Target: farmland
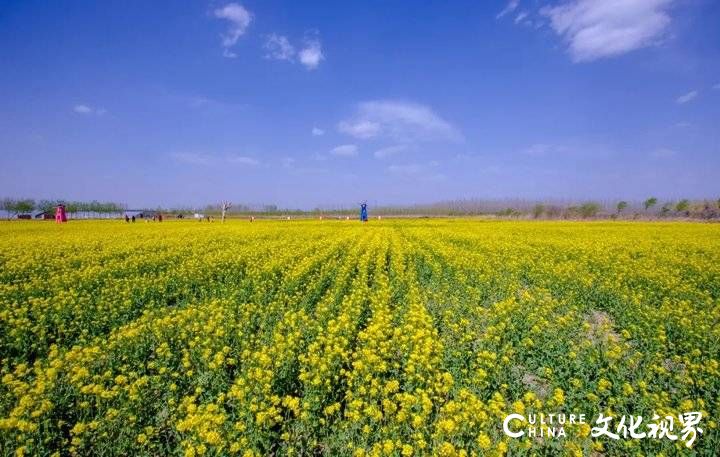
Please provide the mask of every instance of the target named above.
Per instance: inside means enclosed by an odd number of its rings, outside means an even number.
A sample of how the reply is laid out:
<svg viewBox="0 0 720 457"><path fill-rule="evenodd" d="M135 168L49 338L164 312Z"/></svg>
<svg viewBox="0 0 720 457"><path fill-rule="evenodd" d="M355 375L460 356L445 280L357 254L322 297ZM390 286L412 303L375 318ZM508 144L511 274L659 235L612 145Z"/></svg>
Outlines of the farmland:
<svg viewBox="0 0 720 457"><path fill-rule="evenodd" d="M231 221L227 223L168 222L128 224L114 221L74 222L63 225L35 222L0 223L0 448L5 455L314 455L497 455L514 454L620 455L679 454L715 455L720 447L720 225L676 222L531 222L459 220L308 221ZM590 415L676 416L688 411L702 412L702 432L689 449L683 440L592 438ZM503 433L502 421L510 412L527 415L530 411L587 413L589 424L567 425L565 438L512 439Z"/></svg>

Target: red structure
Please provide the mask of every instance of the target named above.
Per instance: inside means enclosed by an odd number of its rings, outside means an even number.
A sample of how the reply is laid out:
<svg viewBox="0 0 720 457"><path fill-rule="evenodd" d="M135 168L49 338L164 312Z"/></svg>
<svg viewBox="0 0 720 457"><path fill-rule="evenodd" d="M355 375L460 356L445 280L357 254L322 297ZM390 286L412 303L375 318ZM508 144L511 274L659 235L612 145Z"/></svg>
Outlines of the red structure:
<svg viewBox="0 0 720 457"><path fill-rule="evenodd" d="M65 207L63 204L60 204L56 207L55 218L56 223L63 223L67 222L67 219Z"/></svg>

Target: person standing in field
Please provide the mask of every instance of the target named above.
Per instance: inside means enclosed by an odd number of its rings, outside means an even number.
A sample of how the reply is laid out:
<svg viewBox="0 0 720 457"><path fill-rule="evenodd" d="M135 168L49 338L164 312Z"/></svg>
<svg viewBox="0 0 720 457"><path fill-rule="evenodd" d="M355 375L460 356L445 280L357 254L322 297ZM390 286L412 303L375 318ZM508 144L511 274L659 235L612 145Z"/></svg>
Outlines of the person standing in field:
<svg viewBox="0 0 720 457"><path fill-rule="evenodd" d="M63 223L67 222L67 218L65 208L66 207L62 204L58 204L56 208L55 219L57 224L58 223Z"/></svg>
<svg viewBox="0 0 720 457"><path fill-rule="evenodd" d="M128 215L126 213L125 216L125 222L128 223L130 222L130 219Z"/></svg>
<svg viewBox="0 0 720 457"><path fill-rule="evenodd" d="M132 223L135 223L136 219L134 215L133 215L131 219Z"/></svg>

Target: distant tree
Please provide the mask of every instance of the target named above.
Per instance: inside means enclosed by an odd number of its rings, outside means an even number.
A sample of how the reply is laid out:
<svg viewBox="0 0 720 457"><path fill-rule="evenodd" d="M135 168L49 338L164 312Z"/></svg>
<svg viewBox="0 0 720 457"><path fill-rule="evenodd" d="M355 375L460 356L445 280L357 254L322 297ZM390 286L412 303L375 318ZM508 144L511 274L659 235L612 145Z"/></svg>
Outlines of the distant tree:
<svg viewBox="0 0 720 457"><path fill-rule="evenodd" d="M563 216L564 218L568 219L577 218L580 213L580 208L577 206L570 206L565 209Z"/></svg>
<svg viewBox="0 0 720 457"><path fill-rule="evenodd" d="M666 202L661 208L660 212L661 216L665 216L670 212L672 205L670 202Z"/></svg>
<svg viewBox="0 0 720 457"><path fill-rule="evenodd" d="M686 216L689 212L690 204L689 200L685 199L681 199L677 204L676 203L675 210L680 213L684 213Z"/></svg>
<svg viewBox="0 0 720 457"><path fill-rule="evenodd" d="M556 205L548 205L545 211L546 216L552 218L557 218L561 216L563 211L562 212L562 208Z"/></svg>
<svg viewBox="0 0 720 457"><path fill-rule="evenodd" d="M582 218L588 218L596 216L600 209L600 205L595 202L586 202L581 205L578 210Z"/></svg>
<svg viewBox="0 0 720 457"><path fill-rule="evenodd" d="M2 209L6 211L9 219L12 216L17 216L18 214L31 212L35 207L35 201L32 199L16 199L6 198L2 200Z"/></svg>
<svg viewBox="0 0 720 457"><path fill-rule="evenodd" d="M124 211L124 209L123 205L118 203L112 202L109 202L105 203L107 211L110 213L120 213Z"/></svg>
<svg viewBox="0 0 720 457"><path fill-rule="evenodd" d="M532 213L534 218L538 218L542 216L542 215L545 211L545 206L542 204L536 204L533 208Z"/></svg>
<svg viewBox="0 0 720 457"><path fill-rule="evenodd" d="M76 213L81 210L82 203L78 202L71 201L66 203L65 204L66 212L72 214Z"/></svg>
<svg viewBox="0 0 720 457"><path fill-rule="evenodd" d="M54 201L48 200L40 200L37 205L37 209L44 212L52 211L56 207L56 203Z"/></svg>
<svg viewBox="0 0 720 457"><path fill-rule="evenodd" d="M702 208L699 213L699 217L706 219L714 219L720 216L720 199L716 203L717 208L713 206L711 202L705 201Z"/></svg>
<svg viewBox="0 0 720 457"><path fill-rule="evenodd" d="M17 203L16 208L18 213L27 213L32 212L35 207L35 200L31 199L22 199L17 201Z"/></svg>
<svg viewBox="0 0 720 457"><path fill-rule="evenodd" d="M232 203L224 199L221 203L221 222L224 223L226 218L226 211L232 207Z"/></svg>
<svg viewBox="0 0 720 457"><path fill-rule="evenodd" d="M620 214L627 208L628 204L626 201L621 201L619 202L618 202L616 207L617 211L617 214Z"/></svg>
<svg viewBox="0 0 720 457"><path fill-rule="evenodd" d="M278 211L278 207L275 205L265 205L263 209L264 212L269 213L273 213Z"/></svg>
<svg viewBox="0 0 720 457"><path fill-rule="evenodd" d="M657 198L653 197L651 197L644 201L644 207L646 211L650 209L652 207L657 204Z"/></svg>
<svg viewBox="0 0 720 457"><path fill-rule="evenodd" d="M94 200L88 204L88 210L96 215L100 215L99 214L104 212L104 208L103 204L96 200Z"/></svg>
<svg viewBox="0 0 720 457"><path fill-rule="evenodd" d="M8 219L10 219L11 214L16 214L15 211L16 200L9 198L3 198L0 202L0 209L4 210L7 214Z"/></svg>

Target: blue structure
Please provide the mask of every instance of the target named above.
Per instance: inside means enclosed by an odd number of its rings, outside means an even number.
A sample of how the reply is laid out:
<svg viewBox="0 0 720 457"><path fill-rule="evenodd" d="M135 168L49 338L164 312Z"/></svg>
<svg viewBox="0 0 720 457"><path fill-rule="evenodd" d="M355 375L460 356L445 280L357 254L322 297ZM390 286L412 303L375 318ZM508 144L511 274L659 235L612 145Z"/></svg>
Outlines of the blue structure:
<svg viewBox="0 0 720 457"><path fill-rule="evenodd" d="M367 204L368 203L362 203L361 206L360 215L360 219L362 222L366 222L368 221Z"/></svg>

